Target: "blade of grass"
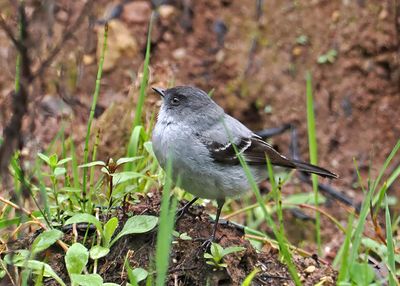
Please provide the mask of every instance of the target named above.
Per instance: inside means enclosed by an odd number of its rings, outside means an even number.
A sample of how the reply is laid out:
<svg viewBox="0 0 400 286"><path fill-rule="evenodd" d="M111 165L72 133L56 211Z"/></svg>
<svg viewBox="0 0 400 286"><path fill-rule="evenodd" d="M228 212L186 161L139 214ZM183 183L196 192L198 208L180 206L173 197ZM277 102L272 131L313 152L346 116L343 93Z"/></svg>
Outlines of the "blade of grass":
<svg viewBox="0 0 400 286"><path fill-rule="evenodd" d="M395 286L396 284L395 278L394 278L396 274L395 262L395 258L394 253L395 253L394 244L393 234L392 230L391 219L388 204L387 197L385 194L385 210L386 232L386 236L387 248L388 258L387 256L388 263L389 273L390 271L389 280L389 285L391 286Z"/></svg>
<svg viewBox="0 0 400 286"><path fill-rule="evenodd" d="M94 117L95 111L100 90L100 84L102 76L104 59L105 57L105 53L107 48L108 26L108 22L104 26L104 32L103 45L101 53L99 65L97 75L95 89L93 96L88 123L87 124L87 129L85 141L84 154L84 164L88 163L89 149L89 141L91 128ZM86 184L87 180L87 174L88 168L84 168L83 171L82 195L83 205L83 210L85 210L86 202L86 196L87 188Z"/></svg>
<svg viewBox="0 0 400 286"><path fill-rule="evenodd" d="M302 285L291 255L290 251L285 242L286 240L282 234L281 234L273 220L269 214L266 208L262 198L256 182L251 172L249 167L243 157L241 153L237 150L237 146L232 142L231 138L232 138L224 122L223 122L231 143L234 148L236 155L239 160L247 179L261 209L263 213L265 219L267 223L271 228L274 234L278 241L279 246L284 260L288 268L288 270L296 286L297 285Z"/></svg>
<svg viewBox="0 0 400 286"><path fill-rule="evenodd" d="M159 227L157 235L156 256L156 271L157 275L156 280L156 285L159 286L165 285L165 282L167 274L170 256L170 251L172 240L172 234L174 226L175 219L175 215L177 204L177 200L174 196L171 203L170 195L172 188L172 183L171 179L172 171L172 161L170 157L167 163L166 174L166 182L163 189L161 204Z"/></svg>
<svg viewBox="0 0 400 286"><path fill-rule="evenodd" d="M311 73L307 71L306 78L306 83L307 121L308 133L309 145L310 159L310 163L316 165L318 160L317 157L317 145L316 134L315 121L314 106L312 90L312 80ZM318 254L321 255L321 245L320 222L320 214L317 210L315 219L316 229L316 238L318 249ZM318 206L319 196L318 189L318 182L317 175L311 173L312 184L314 195L315 206Z"/></svg>
<svg viewBox="0 0 400 286"><path fill-rule="evenodd" d="M358 252L365 224L369 211L370 202L373 194L373 188L369 188L363 201L357 225L355 230L353 234L353 240L348 262L348 265L354 265L358 256ZM355 159L354 160L355 167L358 177L359 183L364 193L366 192L363 186L361 177L357 163ZM346 271L345 280L348 280L349 276L348 268Z"/></svg>
<svg viewBox="0 0 400 286"><path fill-rule="evenodd" d="M154 12L153 12L150 18L148 32L147 37L147 41L145 57L143 69L143 75L140 87L140 91L137 105L133 124L133 128L141 124L142 110L144 102L145 94L147 87L148 83L149 71L149 67L148 69L150 59L151 41L151 35L154 18Z"/></svg>
<svg viewBox="0 0 400 286"><path fill-rule="evenodd" d="M400 148L400 140L398 140L395 146L385 161L384 165L382 167L376 180L374 181L372 189L373 189L373 194L375 194L375 191L380 182L380 181L382 178L384 173L389 165L391 161L394 157ZM373 203L374 207L379 198L379 194L378 194L374 197ZM389 177L394 180L396 178Z"/></svg>
<svg viewBox="0 0 400 286"><path fill-rule="evenodd" d="M348 224L346 230L346 234L344 243L338 254L335 258L335 261L340 259L341 256L341 261L340 268L337 283L339 284L340 282L345 281L348 269L349 269L348 264L348 257L352 235L353 227L354 213L349 216ZM334 261L334 265L336 264Z"/></svg>

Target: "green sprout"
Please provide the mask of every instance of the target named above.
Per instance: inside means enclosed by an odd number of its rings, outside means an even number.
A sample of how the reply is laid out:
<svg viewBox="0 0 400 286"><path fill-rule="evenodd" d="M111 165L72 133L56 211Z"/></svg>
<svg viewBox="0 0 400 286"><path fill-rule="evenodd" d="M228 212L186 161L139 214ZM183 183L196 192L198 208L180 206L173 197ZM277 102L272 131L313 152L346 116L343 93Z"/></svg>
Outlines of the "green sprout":
<svg viewBox="0 0 400 286"><path fill-rule="evenodd" d="M245 248L243 247L235 246L224 248L220 245L217 243L212 243L210 250L210 253L204 253L204 258L207 260L206 263L213 266L217 269L226 268L227 264L222 261L225 256L234 253L239 252L245 250Z"/></svg>

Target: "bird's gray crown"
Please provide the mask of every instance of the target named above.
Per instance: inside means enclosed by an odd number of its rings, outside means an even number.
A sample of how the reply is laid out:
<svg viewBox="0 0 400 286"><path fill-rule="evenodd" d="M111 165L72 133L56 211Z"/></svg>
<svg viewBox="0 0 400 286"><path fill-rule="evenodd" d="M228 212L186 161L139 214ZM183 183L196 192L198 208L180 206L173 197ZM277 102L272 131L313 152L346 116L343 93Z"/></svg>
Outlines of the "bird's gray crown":
<svg viewBox="0 0 400 286"><path fill-rule="evenodd" d="M193 121L197 121L201 120L206 122L209 121L213 121L220 118L224 113L221 107L220 107L202 90L198 88L190 86L178 86L168 89L152 88L161 95L163 102L159 115L159 119L170 121L184 121L184 123L190 123Z"/></svg>

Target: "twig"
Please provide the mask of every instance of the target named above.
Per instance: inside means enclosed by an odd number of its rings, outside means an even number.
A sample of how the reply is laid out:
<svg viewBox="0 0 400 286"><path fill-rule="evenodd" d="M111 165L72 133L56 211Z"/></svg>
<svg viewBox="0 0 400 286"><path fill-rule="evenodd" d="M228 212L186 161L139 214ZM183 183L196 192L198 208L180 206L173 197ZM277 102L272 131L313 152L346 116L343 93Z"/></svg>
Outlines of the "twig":
<svg viewBox="0 0 400 286"><path fill-rule="evenodd" d="M47 226L35 217L32 213L32 212L22 207L21 207L10 201L1 196L0 197L0 202L1 202L8 205L17 210L21 211L27 215L29 217L44 230L48 230ZM62 249L66 252L68 250L68 246L63 242L61 240L57 240L57 242Z"/></svg>
<svg viewBox="0 0 400 286"><path fill-rule="evenodd" d="M266 242L274 245L278 245L278 243L274 240L259 236L250 234L245 234L245 238L256 240L263 242ZM288 247L293 250L299 254L304 257L309 256L307 257L311 257L314 255L309 252L303 249L297 247L290 244L288 244ZM319 258L319 261L326 265L330 264L325 260L321 258Z"/></svg>

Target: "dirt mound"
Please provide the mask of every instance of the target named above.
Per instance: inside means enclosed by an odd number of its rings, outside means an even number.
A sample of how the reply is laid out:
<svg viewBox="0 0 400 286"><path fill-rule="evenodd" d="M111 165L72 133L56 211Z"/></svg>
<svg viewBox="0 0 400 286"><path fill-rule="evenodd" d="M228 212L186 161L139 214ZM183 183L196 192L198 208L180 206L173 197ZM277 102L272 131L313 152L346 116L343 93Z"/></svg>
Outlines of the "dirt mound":
<svg viewBox="0 0 400 286"><path fill-rule="evenodd" d="M286 267L281 261L277 249L272 247L264 247L263 251L256 250L244 236L243 229L230 223L221 224L217 234L218 243L225 248L231 246L242 246L246 250L228 255L223 258L228 267L217 269L205 263L201 246L205 238L209 237L213 224L208 214L204 212L204 208L200 206L195 206L176 224L176 231L180 233L186 233L192 240L185 240L175 237L171 251L167 285L207 285L235 285L239 285L257 267L260 271L253 280L254 285L294 285ZM154 261L156 241L156 230L146 234L128 236L119 240L106 257L99 260L98 272L106 282L124 283L128 282L124 265L124 261L128 252L132 253L129 258L132 268L140 267L150 270L154 265ZM323 285L333 285L336 278L336 272L329 266L311 257L304 257L294 254L294 262L304 285L314 285L321 281L325 281ZM130 207L129 212L133 215L144 214L159 215L160 199L159 193L151 193L142 198L139 203ZM64 254L60 248L54 246L43 253L43 261L47 261L64 281L69 281L64 261ZM38 232L9 245L10 249L18 249L30 245ZM64 241L71 243L73 239L72 231L65 231ZM58 285L54 280L47 280L44 285ZM86 228L82 228L78 241L82 241ZM121 218L120 225L124 219L121 210L114 214ZM90 239L86 244L91 244Z"/></svg>

